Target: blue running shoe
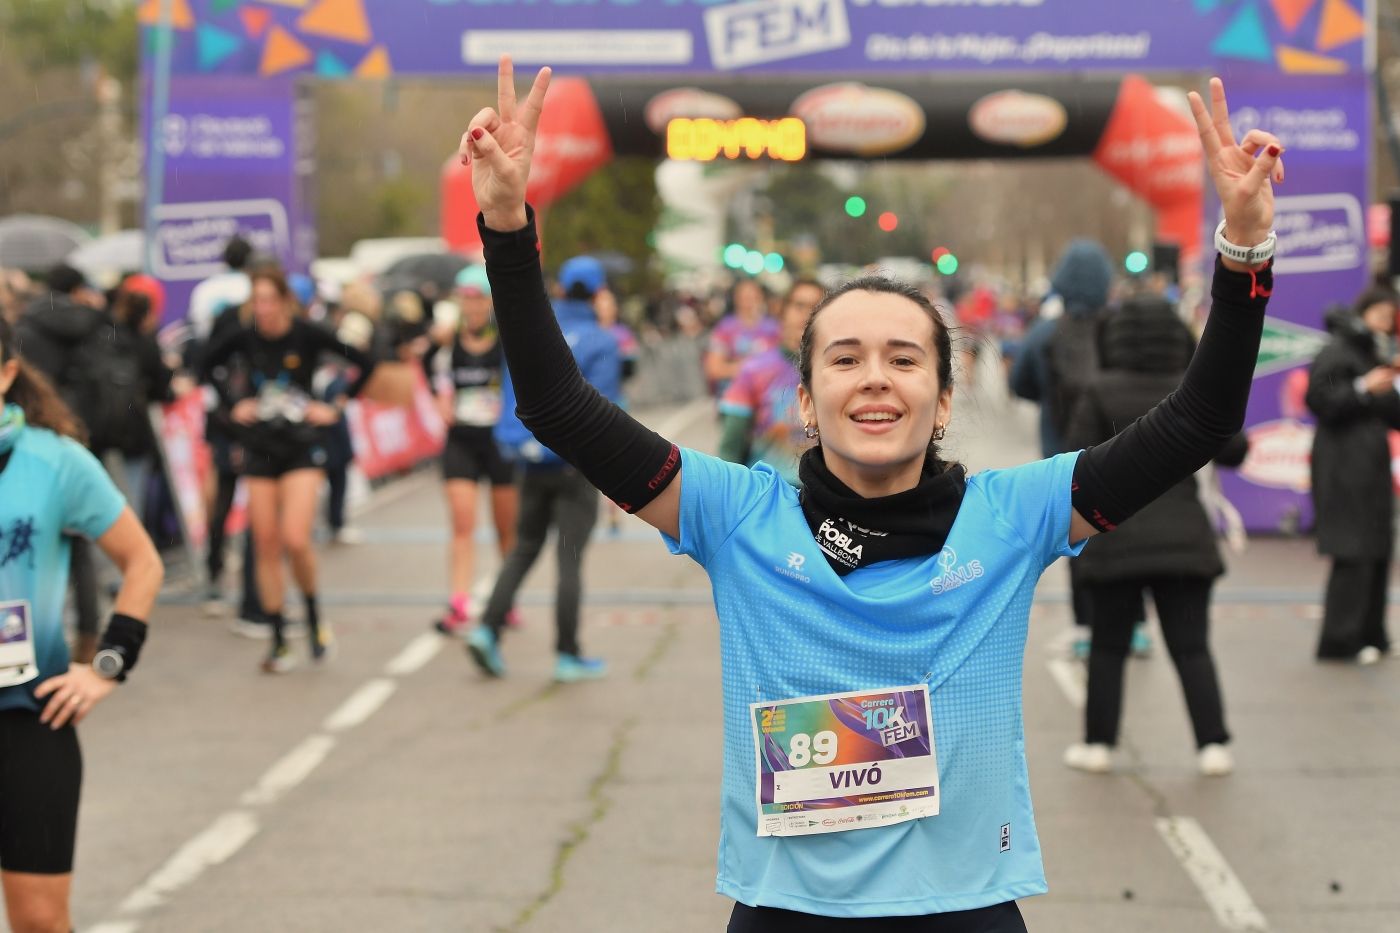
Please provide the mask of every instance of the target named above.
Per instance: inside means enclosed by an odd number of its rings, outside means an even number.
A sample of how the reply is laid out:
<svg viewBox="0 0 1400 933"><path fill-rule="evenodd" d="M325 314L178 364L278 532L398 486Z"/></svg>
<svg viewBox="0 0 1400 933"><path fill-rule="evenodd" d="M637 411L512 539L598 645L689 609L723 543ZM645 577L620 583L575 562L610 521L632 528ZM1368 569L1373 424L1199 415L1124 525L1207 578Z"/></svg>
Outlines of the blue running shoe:
<svg viewBox="0 0 1400 933"><path fill-rule="evenodd" d="M572 683L581 681L601 679L607 675L607 665L604 660L565 654L558 654L553 678L556 683Z"/></svg>
<svg viewBox="0 0 1400 933"><path fill-rule="evenodd" d="M499 678L505 675L506 669L500 653L497 638L488 626L476 626L466 638L466 647L469 654L484 673L489 676Z"/></svg>
<svg viewBox="0 0 1400 933"><path fill-rule="evenodd" d="M1141 659L1151 657L1153 650L1153 642L1145 623L1141 622L1136 624L1131 638L1130 649L1133 657Z"/></svg>

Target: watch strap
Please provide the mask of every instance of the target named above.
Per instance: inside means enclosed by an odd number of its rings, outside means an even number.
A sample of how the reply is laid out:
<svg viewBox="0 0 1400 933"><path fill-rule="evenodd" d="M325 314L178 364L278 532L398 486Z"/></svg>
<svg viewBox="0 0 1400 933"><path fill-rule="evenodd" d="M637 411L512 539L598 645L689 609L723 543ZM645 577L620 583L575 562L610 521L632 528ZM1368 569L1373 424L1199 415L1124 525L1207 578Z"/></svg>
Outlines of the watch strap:
<svg viewBox="0 0 1400 933"><path fill-rule="evenodd" d="M1248 265L1258 265L1272 258L1275 254L1277 241L1276 232L1271 230L1264 241L1251 247L1243 247L1229 242L1224 235L1226 223L1223 219L1215 230L1214 244L1218 252L1226 258Z"/></svg>

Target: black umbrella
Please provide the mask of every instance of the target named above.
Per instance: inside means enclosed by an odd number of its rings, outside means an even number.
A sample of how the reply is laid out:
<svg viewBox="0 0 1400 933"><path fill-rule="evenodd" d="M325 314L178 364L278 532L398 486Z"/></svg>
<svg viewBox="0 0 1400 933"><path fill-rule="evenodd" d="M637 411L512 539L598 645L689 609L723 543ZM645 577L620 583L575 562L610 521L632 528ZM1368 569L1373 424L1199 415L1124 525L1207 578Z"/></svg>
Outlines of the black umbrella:
<svg viewBox="0 0 1400 933"><path fill-rule="evenodd" d="M77 248L93 238L80 227L58 218L36 215L13 215L0 220L0 266L35 272L42 272L60 263Z"/></svg>
<svg viewBox="0 0 1400 933"><path fill-rule="evenodd" d="M445 295L452 290L457 273L471 261L466 258L452 253L416 254L400 258L391 264L380 276L377 284L380 291L386 296L402 290L419 290L426 281L436 284L439 295Z"/></svg>

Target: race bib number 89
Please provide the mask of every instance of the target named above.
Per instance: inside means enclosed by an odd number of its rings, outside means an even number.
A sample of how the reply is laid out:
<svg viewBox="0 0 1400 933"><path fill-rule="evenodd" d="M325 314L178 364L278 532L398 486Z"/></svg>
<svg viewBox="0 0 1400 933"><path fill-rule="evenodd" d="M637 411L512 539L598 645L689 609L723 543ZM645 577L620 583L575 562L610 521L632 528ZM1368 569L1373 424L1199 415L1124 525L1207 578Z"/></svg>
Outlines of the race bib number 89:
<svg viewBox="0 0 1400 933"><path fill-rule="evenodd" d="M805 835L876 827L936 815L939 809L937 764L927 685L816 696L750 705L755 750L759 836Z"/></svg>

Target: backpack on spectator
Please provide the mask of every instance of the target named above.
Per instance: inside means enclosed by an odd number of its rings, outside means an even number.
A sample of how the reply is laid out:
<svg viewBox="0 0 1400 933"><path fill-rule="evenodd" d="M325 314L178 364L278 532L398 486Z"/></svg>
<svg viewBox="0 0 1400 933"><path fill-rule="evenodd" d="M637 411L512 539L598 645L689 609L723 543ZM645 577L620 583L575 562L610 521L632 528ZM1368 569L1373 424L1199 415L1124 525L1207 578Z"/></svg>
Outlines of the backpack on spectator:
<svg viewBox="0 0 1400 933"><path fill-rule="evenodd" d="M109 320L91 331L85 338L69 347L64 370L57 387L61 395L85 425L89 436L89 448L96 452L122 447L132 427L134 418L146 418L147 404L143 377L138 357Z"/></svg>
<svg viewBox="0 0 1400 933"><path fill-rule="evenodd" d="M1050 379L1049 392L1044 403L1050 406L1051 419L1056 432L1061 438L1065 437L1079 399L1098 374L1099 368L1098 336L1100 321L1099 313L1066 315L1059 319L1045 349Z"/></svg>

